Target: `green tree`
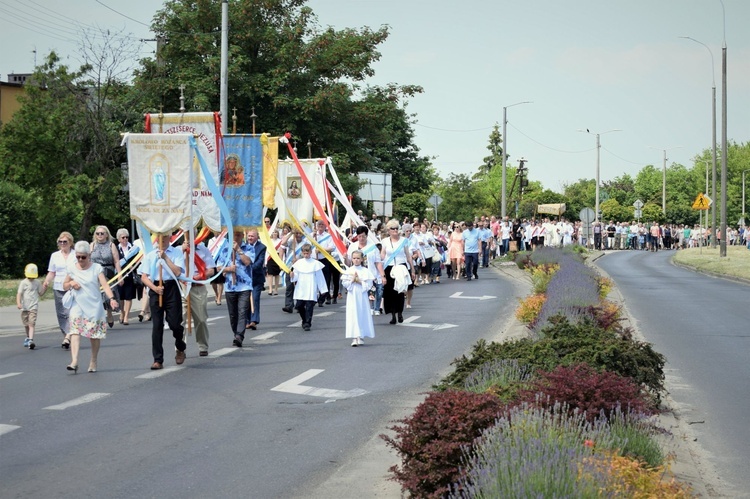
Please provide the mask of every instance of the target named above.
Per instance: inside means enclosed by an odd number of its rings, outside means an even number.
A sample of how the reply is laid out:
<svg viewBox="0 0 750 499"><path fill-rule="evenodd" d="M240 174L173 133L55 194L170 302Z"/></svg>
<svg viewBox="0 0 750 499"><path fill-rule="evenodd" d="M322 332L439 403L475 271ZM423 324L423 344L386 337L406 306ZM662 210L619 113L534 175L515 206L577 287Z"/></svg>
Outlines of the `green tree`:
<svg viewBox="0 0 750 499"><path fill-rule="evenodd" d="M334 156L336 170L343 174L370 171L393 173L393 200L409 192L427 192L436 176L428 158L421 156L413 141L410 119L405 110L408 98L422 91L418 86L389 84L383 87L361 87L366 79L375 73L371 65L382 57L377 47L388 37L388 27L335 30L318 26L317 18L305 0L230 0L229 5L230 32L228 68L229 104L239 115L238 132L249 132L252 124L248 117L254 110L259 131L279 134L290 130L300 145L310 142L312 155ZM168 0L155 17L153 28L160 42L156 60L145 59L136 73L135 84L143 97L143 110L155 110L162 104L166 111L175 111L179 102L179 87L184 84L189 110L210 111L219 109L220 40L221 2L207 0Z"/></svg>
<svg viewBox="0 0 750 499"><path fill-rule="evenodd" d="M126 197L121 189L125 182L120 164L126 160L125 149L119 146L121 132L128 129L138 118L131 109L128 86L121 79L120 64L127 51L116 36L105 37L101 47L86 46L81 55L89 61L74 72L61 63L54 51L37 70L27 84L22 107L0 133L0 170L5 177L43 197L55 213L69 214L68 219L77 219L80 225L72 231L80 238L89 239L91 227L96 224L121 225L127 221Z"/></svg>
<svg viewBox="0 0 750 499"><path fill-rule="evenodd" d="M588 207L594 210L595 204L596 183L594 179L579 179L577 182L564 185L564 195L566 199L566 205L568 213L578 214L583 208Z"/></svg>
<svg viewBox="0 0 750 499"><path fill-rule="evenodd" d="M432 218L432 209L428 209L428 196L422 193L410 193L402 196L394 201L394 214L395 218L400 220L405 216L409 216L410 218L417 217L421 220L430 212L428 218Z"/></svg>

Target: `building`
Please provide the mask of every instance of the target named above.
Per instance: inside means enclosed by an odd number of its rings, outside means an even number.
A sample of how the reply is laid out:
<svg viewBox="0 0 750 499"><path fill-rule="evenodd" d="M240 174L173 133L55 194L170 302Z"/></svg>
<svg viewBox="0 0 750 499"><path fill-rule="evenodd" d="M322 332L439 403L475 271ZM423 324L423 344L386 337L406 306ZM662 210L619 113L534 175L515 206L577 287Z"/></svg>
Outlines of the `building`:
<svg viewBox="0 0 750 499"><path fill-rule="evenodd" d="M0 81L0 126L5 123L9 122L13 115L20 109L21 105L18 99L24 92L24 84L31 74L16 74L12 73L7 75L9 81L5 82Z"/></svg>

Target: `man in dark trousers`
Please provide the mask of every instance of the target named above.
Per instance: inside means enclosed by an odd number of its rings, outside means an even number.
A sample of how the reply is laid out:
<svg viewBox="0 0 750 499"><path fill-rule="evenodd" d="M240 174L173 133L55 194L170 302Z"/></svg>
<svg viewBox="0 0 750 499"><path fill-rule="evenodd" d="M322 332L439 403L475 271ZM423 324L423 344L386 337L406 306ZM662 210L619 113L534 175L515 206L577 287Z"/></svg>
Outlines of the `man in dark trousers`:
<svg viewBox="0 0 750 499"><path fill-rule="evenodd" d="M249 254L252 262L251 267L251 274L253 286L252 295L252 307L248 309L246 327L252 330L256 330L257 326L260 322L260 298L266 281L265 276L266 246L258 240L258 233L257 229L251 229L247 232L246 243L250 249Z"/></svg>
<svg viewBox="0 0 750 499"><path fill-rule="evenodd" d="M170 238L168 234L159 234L157 241L157 248L146 254L139 268L143 285L149 289L149 299L152 321L152 352L154 361L151 367L152 370L162 369L164 361L163 340L163 333L165 316L174 337L176 350L175 361L179 366L185 359L186 344L183 339L182 312L182 301L177 279L184 271L184 258L181 249L170 246Z"/></svg>

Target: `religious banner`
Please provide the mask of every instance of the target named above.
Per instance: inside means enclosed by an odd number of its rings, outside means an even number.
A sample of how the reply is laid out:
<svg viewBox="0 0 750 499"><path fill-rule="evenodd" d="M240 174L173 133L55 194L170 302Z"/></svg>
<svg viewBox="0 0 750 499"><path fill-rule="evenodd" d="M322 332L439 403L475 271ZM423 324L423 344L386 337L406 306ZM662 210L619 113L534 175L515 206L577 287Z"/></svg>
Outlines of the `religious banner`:
<svg viewBox="0 0 750 499"><path fill-rule="evenodd" d="M276 186L276 181L278 166L278 153L279 137L270 137L266 134L261 134L261 142L263 150L263 206L272 209L276 208L275 198Z"/></svg>
<svg viewBox="0 0 750 499"><path fill-rule="evenodd" d="M150 114L146 115L146 132L150 132L170 134L180 134L189 133L195 136L199 151L204 159L215 184L219 185L219 155L221 135L221 127L219 114L210 112L182 113ZM213 193L207 187L208 183L198 161L197 155L192 157L192 169L193 175L192 185L193 205L192 216L183 228L195 227L199 225L202 219L205 225L216 231L221 230L221 215Z"/></svg>
<svg viewBox="0 0 750 499"><path fill-rule="evenodd" d="M326 160L316 159L299 159L300 164L313 189L313 193L308 191L293 160L292 159L278 161L277 177L278 184L274 202L278 208L278 224L289 223L293 225L292 220L295 219L312 227L314 223L314 209L313 196L324 203L325 193L321 165Z"/></svg>
<svg viewBox="0 0 750 499"><path fill-rule="evenodd" d="M223 137L223 147L221 157L222 168L220 172L220 180L223 196L228 208L232 224L237 229L245 230L261 225L263 219L262 206L264 167L263 150L259 136L239 135L232 135Z"/></svg>
<svg viewBox="0 0 750 499"><path fill-rule="evenodd" d="M131 218L138 221L152 232L159 233L170 233L190 220L192 193L191 187L193 151L190 144L191 135L157 134L127 134L124 139L127 144L130 203L130 212Z"/></svg>

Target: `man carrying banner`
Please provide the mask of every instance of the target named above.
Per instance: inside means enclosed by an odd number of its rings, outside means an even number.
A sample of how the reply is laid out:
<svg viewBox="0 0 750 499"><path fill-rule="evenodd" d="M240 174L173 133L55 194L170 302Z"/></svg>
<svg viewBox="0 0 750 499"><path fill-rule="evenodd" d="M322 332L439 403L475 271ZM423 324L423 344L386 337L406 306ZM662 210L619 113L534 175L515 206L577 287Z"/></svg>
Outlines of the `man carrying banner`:
<svg viewBox="0 0 750 499"><path fill-rule="evenodd" d="M195 328L195 338L199 348L199 356L208 356L208 346L209 332L208 327L207 290L204 284L200 284L192 283L188 297L190 301L190 312ZM193 279L198 280L205 280L213 276L216 270L216 265L210 252L203 242L195 244L195 257L194 255L195 268L193 274ZM189 249L188 241L187 240L181 245L187 262ZM189 321L187 313L187 298L184 302L183 315Z"/></svg>
<svg viewBox="0 0 750 499"><path fill-rule="evenodd" d="M266 246L258 240L258 229L250 229L247 233L247 245L251 262L252 290L252 303L247 312L246 327L252 330L256 330L257 326L260 322L260 298L264 289L265 277Z"/></svg>
<svg viewBox="0 0 750 499"><path fill-rule="evenodd" d="M142 263L139 268L143 285L149 289L149 299L152 321L152 352L154 361L150 369L155 370L163 369L164 360L163 341L164 319L168 323L175 341L176 354L175 358L176 364L181 365L185 359L186 344L183 339L182 312L181 296L177 279L184 271L184 259L181 250L170 246L169 235L159 234L157 242L157 248L146 254Z"/></svg>
<svg viewBox="0 0 750 499"><path fill-rule="evenodd" d="M242 231L233 231L233 246L225 245L220 251L217 260L230 262L221 270L225 275L225 295L233 337L233 345L241 349L244 338L245 322L251 297L253 285L250 268L252 262L249 254L250 250L249 246L242 243L243 235Z"/></svg>

